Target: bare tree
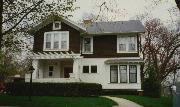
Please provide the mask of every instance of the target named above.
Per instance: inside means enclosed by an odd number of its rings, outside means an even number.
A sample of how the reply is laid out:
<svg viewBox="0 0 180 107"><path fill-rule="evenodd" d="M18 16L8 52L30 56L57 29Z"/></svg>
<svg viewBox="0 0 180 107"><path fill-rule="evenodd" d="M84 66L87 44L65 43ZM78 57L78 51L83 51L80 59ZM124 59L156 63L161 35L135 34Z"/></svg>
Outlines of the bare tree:
<svg viewBox="0 0 180 107"><path fill-rule="evenodd" d="M147 73L148 75L148 66L153 66L153 71L158 82L161 83L168 75L176 70L179 63L177 60L176 55L180 55L176 53L178 52L177 51L180 46L180 36L179 34L175 34L167 29L158 19L155 19L148 21L145 23L146 33L141 36L144 37L144 42L142 47L142 51L144 58L145 63L144 65L144 69L142 73L142 77L144 77Z"/></svg>
<svg viewBox="0 0 180 107"><path fill-rule="evenodd" d="M52 13L52 12L62 16L69 16L68 12L71 12L77 9L74 5L75 0L54 0L50 1L44 0L1 0L0 3L0 16L1 14L0 21L0 50L2 47L2 42L3 36L8 34L11 33L21 32L25 32L30 28L36 25L37 25L38 22L42 20L47 16Z"/></svg>

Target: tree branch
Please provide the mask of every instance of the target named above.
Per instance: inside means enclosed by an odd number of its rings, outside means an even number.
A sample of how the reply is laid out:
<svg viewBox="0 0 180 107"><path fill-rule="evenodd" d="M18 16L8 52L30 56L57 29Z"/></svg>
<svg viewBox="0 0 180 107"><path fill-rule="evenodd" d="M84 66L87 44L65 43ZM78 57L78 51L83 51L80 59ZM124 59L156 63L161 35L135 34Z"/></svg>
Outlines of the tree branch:
<svg viewBox="0 0 180 107"><path fill-rule="evenodd" d="M38 2L37 3L34 7L29 10L29 12L27 12L27 13L22 16L24 17L20 17L22 18L12 27L6 31L1 34L4 35L12 31L15 27L19 25L19 22L20 24L22 20L30 13L40 4L44 1L42 0L41 0Z"/></svg>

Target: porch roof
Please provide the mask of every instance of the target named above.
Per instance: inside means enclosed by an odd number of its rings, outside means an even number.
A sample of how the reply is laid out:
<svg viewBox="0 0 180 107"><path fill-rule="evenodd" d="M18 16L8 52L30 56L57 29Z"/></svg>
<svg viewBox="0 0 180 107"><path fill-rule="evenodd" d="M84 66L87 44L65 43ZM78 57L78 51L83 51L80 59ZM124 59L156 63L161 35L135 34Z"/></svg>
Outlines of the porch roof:
<svg viewBox="0 0 180 107"><path fill-rule="evenodd" d="M133 58L135 59L129 59L131 58L127 59L110 59L105 61L104 63L107 64L142 64L144 62L143 59L139 58L137 59Z"/></svg>
<svg viewBox="0 0 180 107"><path fill-rule="evenodd" d="M62 59L66 58L70 59L83 58L81 55L82 54L77 54L71 51L72 52L63 52L65 53L61 52L60 53L56 52L50 52L46 53L48 52L43 52L31 53L30 56L31 59Z"/></svg>

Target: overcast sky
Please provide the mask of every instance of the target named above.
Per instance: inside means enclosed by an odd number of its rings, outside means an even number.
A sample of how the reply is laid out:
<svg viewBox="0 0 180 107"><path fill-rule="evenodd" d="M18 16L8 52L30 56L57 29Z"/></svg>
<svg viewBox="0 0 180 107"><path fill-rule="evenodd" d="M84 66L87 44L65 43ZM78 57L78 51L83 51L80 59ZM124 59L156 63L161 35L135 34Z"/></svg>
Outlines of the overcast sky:
<svg viewBox="0 0 180 107"><path fill-rule="evenodd" d="M102 4L105 1L107 2L107 5L114 9L119 9L119 12L115 13L117 14L115 15L120 14L122 15L118 15L118 17L113 20L128 20L132 19L137 15L142 14L146 12L150 14L150 17L158 18L162 20L166 25L171 24L173 20L173 23L177 23L179 21L180 13L177 8L176 3L175 5L175 0L138 0L77 0L76 6L80 7L80 9L79 9L74 12L72 20L77 21L81 20L84 14L87 13L92 13L96 15L97 15L99 11L99 7L98 6ZM106 13L104 14L108 14L107 17L113 16L114 12L113 14ZM110 1L112 2L109 2ZM158 2L159 1L161 2Z"/></svg>

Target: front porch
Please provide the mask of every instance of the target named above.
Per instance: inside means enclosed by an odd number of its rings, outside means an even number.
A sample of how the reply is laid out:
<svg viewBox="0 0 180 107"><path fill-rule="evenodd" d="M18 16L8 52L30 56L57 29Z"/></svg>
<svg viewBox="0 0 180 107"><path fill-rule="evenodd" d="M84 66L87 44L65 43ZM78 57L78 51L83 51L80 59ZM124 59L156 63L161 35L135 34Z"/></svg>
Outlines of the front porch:
<svg viewBox="0 0 180 107"><path fill-rule="evenodd" d="M32 75L32 81L35 82L52 82L50 83L57 82L79 82L79 75L78 77L79 69L78 58L68 57L69 55L73 55L71 54L63 54L58 56L60 56L58 59L57 55L58 57L57 52L55 55L51 53L52 54L43 54L43 57L42 54L37 54L40 56L33 56L33 59L32 64L35 69ZM28 82L29 82L30 78L30 74L26 74L25 77L25 81ZM62 55L65 56L65 57L62 57Z"/></svg>

